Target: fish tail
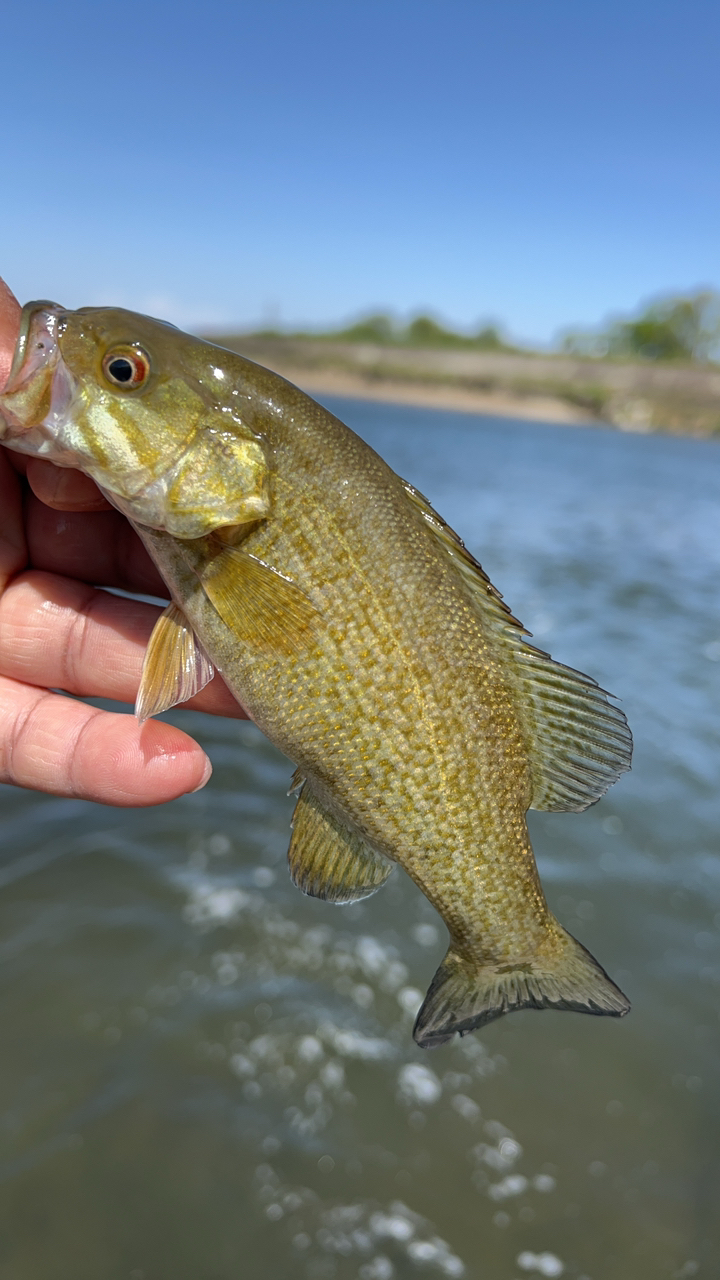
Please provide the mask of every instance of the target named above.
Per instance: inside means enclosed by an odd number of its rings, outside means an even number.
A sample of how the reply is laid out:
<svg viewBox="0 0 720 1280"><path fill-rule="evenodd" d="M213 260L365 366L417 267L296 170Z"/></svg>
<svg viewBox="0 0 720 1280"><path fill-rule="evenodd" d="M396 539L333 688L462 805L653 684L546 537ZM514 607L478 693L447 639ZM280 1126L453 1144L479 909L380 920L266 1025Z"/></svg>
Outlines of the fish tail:
<svg viewBox="0 0 720 1280"><path fill-rule="evenodd" d="M563 929L557 950L552 954L516 964L480 964L463 956L451 946L436 973L417 1017L413 1034L418 1045L425 1048L436 1047L450 1040L455 1032L464 1035L509 1012L525 1008L545 1009L550 1008L619 1017L629 1012L630 1003L590 953Z"/></svg>

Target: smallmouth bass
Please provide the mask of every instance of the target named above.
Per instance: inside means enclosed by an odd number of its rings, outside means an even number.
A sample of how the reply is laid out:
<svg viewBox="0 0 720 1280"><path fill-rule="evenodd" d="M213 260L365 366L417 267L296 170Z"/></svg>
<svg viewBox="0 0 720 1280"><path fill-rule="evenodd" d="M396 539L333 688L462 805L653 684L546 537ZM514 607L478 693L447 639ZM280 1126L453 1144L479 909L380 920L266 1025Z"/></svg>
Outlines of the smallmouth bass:
<svg viewBox="0 0 720 1280"><path fill-rule="evenodd" d="M559 664L526 642L527 634L461 541L424 498L340 421L288 382L255 363L144 316L108 307L70 311L42 301L26 305L10 378L0 401L1 442L13 449L85 471L134 526L166 582L172 602L158 620L148 645L136 710L142 720L194 695L218 670L252 719L297 766L293 783L299 790L288 857L292 879L304 892L338 903L360 899L378 890L399 862L438 910L449 928L450 946L416 1019L416 1043L431 1048L518 1008L554 1008L622 1016L629 1002L589 953L558 923L546 905L527 831L527 808L580 811L599 798L630 764L631 738L624 715L592 679Z"/></svg>

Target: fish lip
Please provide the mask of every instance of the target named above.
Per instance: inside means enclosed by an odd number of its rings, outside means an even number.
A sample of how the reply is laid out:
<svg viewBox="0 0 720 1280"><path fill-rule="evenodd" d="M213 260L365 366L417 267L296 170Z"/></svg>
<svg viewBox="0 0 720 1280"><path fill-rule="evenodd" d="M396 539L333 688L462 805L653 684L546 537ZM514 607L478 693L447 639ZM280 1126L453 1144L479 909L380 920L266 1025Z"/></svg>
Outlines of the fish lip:
<svg viewBox="0 0 720 1280"><path fill-rule="evenodd" d="M23 308L20 329L9 377L0 399L0 441L17 451L49 456L52 451L60 465L72 465L58 456L57 444L58 430L64 424L77 391L76 381L63 359L58 340L65 328L67 311L57 304L50 302L31 302Z"/></svg>
<svg viewBox="0 0 720 1280"><path fill-rule="evenodd" d="M19 390L39 368L53 356L57 359L59 352L57 345L59 322L65 311L60 305L50 301L36 301L25 304L22 311L20 329L8 378L1 395L6 396ZM46 345L43 356L32 351L32 337L40 335L41 330L46 335Z"/></svg>

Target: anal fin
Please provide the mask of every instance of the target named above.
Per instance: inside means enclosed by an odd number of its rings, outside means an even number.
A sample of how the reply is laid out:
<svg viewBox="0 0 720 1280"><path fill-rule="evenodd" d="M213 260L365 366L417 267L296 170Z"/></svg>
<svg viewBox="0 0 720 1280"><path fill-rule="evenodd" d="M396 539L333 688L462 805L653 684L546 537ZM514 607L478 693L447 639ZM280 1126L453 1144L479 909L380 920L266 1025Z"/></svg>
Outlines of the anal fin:
<svg viewBox="0 0 720 1280"><path fill-rule="evenodd" d="M328 812L305 782L293 814L292 835L288 856L290 873L294 884L306 894L340 904L352 902L369 896L383 885L392 871L393 862L377 853L361 838Z"/></svg>
<svg viewBox="0 0 720 1280"><path fill-rule="evenodd" d="M140 685L135 705L135 714L141 722L191 698L209 683L214 675L214 668L182 612L175 604L171 603L159 617L151 634L145 654Z"/></svg>

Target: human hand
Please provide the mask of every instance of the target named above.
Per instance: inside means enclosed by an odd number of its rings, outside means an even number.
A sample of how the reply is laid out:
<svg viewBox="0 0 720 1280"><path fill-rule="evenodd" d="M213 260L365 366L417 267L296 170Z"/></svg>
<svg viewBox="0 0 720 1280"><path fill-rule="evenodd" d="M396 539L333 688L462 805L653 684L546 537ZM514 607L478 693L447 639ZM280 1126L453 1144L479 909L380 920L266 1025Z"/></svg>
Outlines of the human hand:
<svg viewBox="0 0 720 1280"><path fill-rule="evenodd" d="M210 776L211 764L200 746L181 730L155 719L140 725L133 716L102 711L77 701L76 697L104 697L132 703L137 693L145 648L160 608L97 590L95 584L168 598L161 578L129 523L107 503L91 480L84 475L0 448L0 782L122 806L156 805L203 786ZM19 328L20 305L0 279L0 392L5 385ZM227 716L245 717L242 710L217 674L211 683L185 706ZM59 688L76 698L54 693Z"/></svg>

